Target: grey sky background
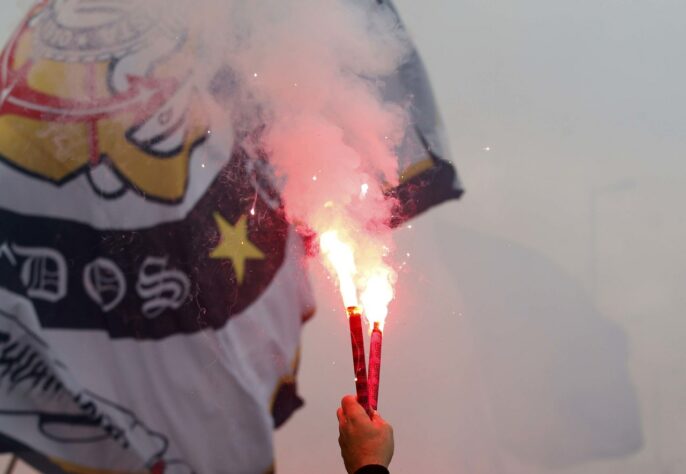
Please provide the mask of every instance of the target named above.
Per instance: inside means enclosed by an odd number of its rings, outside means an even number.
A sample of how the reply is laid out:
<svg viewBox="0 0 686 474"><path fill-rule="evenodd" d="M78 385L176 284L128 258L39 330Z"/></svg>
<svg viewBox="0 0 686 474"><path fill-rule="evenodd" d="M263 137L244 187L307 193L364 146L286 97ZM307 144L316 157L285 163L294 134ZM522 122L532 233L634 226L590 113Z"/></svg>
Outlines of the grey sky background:
<svg viewBox="0 0 686 474"><path fill-rule="evenodd" d="M426 62L447 129L454 158L468 193L461 201L441 206L398 232L398 252L410 254L386 330L379 411L396 427L396 447L393 474L418 472L486 474L633 474L686 472L684 404L686 400L686 320L684 316L686 272L686 218L683 206L686 201L686 54L685 3L674 0L582 0L576 1L506 0L397 0L397 6ZM304 329L300 385L307 405L275 436L278 472L342 472L337 443L335 410L341 396L354 390L347 334L335 290L323 283L322 270L313 264L313 280L318 292L319 313ZM0 35L3 41L29 1L8 1L0 7Z"/></svg>

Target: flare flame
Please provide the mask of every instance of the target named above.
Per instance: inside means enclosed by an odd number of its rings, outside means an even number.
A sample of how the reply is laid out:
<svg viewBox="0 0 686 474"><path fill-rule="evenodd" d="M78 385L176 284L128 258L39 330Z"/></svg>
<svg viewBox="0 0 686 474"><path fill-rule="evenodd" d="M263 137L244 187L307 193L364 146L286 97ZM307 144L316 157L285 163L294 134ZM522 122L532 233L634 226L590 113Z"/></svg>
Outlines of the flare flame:
<svg viewBox="0 0 686 474"><path fill-rule="evenodd" d="M395 279L395 273L391 267L379 260L373 263L367 263L361 257L356 258L355 248L360 246L361 242L356 242L341 237L342 233L335 230L330 230L321 234L319 240L321 250L326 258L327 268L335 275L345 307L360 306L371 328L376 322L382 330L388 311L388 306L394 297L393 286Z"/></svg>

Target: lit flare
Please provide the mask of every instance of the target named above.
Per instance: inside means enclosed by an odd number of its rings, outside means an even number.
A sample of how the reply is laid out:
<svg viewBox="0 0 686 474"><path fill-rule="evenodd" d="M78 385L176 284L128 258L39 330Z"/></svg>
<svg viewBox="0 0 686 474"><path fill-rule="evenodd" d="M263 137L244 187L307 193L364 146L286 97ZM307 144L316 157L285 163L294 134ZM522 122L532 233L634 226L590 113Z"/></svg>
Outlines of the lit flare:
<svg viewBox="0 0 686 474"><path fill-rule="evenodd" d="M345 307L354 307L358 306L357 291L355 285L355 279L357 272L353 250L351 246L343 242L336 231L334 230L322 233L319 239L320 248L336 275Z"/></svg>
<svg viewBox="0 0 686 474"><path fill-rule="evenodd" d="M382 263L366 269L362 264L358 270L353 246L343 241L335 229L320 234L320 248L328 263L327 267L336 275L343 300L347 310L350 329L353 361L358 402L363 405L369 414L377 409L381 366L381 355L384 323L388 313L388 306L394 297L393 286L395 274L391 268ZM367 372L365 365L364 345L360 314L363 309L371 329L369 368ZM359 298L362 308L358 307L357 282L363 287Z"/></svg>
<svg viewBox="0 0 686 474"><path fill-rule="evenodd" d="M365 315L371 326L377 325L382 332L388 312L388 307L394 296L392 282L392 273L390 269L386 268L381 268L376 270L373 274L367 281L364 289L360 297L362 305Z"/></svg>

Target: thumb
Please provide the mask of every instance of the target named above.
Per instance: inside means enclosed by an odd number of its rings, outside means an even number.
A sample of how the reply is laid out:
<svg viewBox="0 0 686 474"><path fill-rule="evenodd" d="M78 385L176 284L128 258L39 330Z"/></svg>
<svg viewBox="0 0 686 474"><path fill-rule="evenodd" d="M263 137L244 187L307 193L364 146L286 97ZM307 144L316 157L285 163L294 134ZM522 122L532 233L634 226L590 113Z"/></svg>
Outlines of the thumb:
<svg viewBox="0 0 686 474"><path fill-rule="evenodd" d="M370 416L371 420L375 422L385 422L385 421L381 415L375 410L372 410Z"/></svg>

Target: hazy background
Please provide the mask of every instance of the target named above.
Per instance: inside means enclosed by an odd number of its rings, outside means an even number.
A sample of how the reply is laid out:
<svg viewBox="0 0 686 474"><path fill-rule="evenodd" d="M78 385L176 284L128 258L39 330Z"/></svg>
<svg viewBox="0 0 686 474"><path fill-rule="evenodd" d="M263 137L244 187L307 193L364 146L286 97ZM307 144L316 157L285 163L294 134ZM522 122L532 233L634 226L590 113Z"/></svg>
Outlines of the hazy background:
<svg viewBox="0 0 686 474"><path fill-rule="evenodd" d="M379 411L395 426L396 447L392 473L525 474L551 473L580 474L665 474L686 472L686 312L686 211L686 27L686 4L680 0L518 0L395 1L427 65L448 131L454 159L468 192L461 201L442 206L398 232L399 252L410 254L386 330ZM319 313L305 328L300 383L307 405L276 435L277 467L282 474L343 472L338 450L335 410L341 396L354 390L346 324L333 289L323 282L321 269L313 265L313 278L319 297ZM0 5L0 36L3 42L23 10L12 0Z"/></svg>

